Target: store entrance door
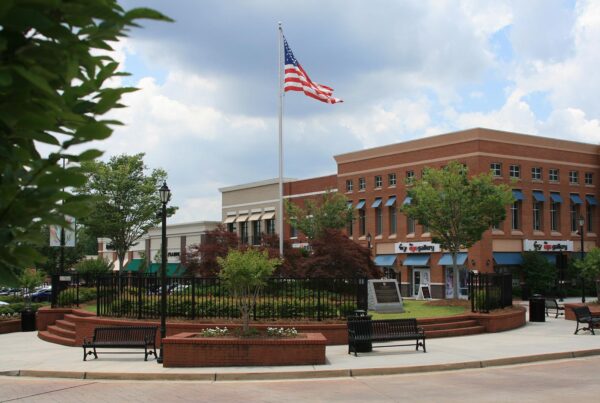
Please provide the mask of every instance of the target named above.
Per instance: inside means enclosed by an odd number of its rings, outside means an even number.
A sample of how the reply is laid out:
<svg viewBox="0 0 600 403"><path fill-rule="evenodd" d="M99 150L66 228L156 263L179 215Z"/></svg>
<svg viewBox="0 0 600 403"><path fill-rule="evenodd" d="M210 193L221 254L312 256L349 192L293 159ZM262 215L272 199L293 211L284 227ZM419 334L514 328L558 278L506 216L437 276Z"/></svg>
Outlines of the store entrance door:
<svg viewBox="0 0 600 403"><path fill-rule="evenodd" d="M412 271L413 296L419 296L419 291L421 286L430 285L430 268L423 268L415 267Z"/></svg>

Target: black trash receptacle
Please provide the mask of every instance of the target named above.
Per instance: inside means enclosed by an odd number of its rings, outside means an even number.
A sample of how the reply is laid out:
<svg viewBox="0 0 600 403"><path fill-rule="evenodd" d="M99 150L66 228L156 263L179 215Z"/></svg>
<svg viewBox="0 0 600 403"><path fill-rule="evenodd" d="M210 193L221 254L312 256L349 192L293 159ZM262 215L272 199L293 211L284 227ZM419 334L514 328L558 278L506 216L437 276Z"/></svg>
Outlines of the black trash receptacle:
<svg viewBox="0 0 600 403"><path fill-rule="evenodd" d="M362 341L356 343L356 353L372 352L372 341ZM355 316L350 316L346 319L349 321L354 321L371 320L373 316L365 314L363 310L362 312ZM357 311L354 312L357 313Z"/></svg>
<svg viewBox="0 0 600 403"><path fill-rule="evenodd" d="M534 294L529 300L529 322L545 322L545 298L538 294Z"/></svg>
<svg viewBox="0 0 600 403"><path fill-rule="evenodd" d="M24 332L31 331L35 331L36 329L36 313L34 310L25 308L22 312L21 310L21 330Z"/></svg>

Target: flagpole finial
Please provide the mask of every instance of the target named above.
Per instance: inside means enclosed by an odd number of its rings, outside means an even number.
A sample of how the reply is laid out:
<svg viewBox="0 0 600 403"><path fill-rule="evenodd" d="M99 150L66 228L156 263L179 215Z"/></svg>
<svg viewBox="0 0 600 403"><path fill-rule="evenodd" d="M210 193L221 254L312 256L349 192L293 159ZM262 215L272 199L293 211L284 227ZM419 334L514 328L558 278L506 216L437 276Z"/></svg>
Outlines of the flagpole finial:
<svg viewBox="0 0 600 403"><path fill-rule="evenodd" d="M278 27L281 31L282 27L282 23L280 20L278 23Z"/></svg>

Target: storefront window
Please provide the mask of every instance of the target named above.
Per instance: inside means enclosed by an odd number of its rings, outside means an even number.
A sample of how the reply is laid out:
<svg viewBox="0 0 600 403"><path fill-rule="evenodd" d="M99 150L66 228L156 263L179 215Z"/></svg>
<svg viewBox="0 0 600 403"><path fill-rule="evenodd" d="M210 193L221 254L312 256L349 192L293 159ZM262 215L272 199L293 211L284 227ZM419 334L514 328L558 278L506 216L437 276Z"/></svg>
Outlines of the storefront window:
<svg viewBox="0 0 600 403"><path fill-rule="evenodd" d="M389 208L388 206L389 216L389 221L390 235L395 234L396 234L397 230L397 214L395 206L390 206Z"/></svg>
<svg viewBox="0 0 600 403"><path fill-rule="evenodd" d="M556 202L551 202L551 209L550 213L551 223L551 230L554 231L559 231L560 225L560 203Z"/></svg>
<svg viewBox="0 0 600 403"><path fill-rule="evenodd" d="M378 206L375 210L376 222L376 235L382 235L383 221L382 208Z"/></svg>
<svg viewBox="0 0 600 403"><path fill-rule="evenodd" d="M520 201L516 201L512 204L511 209L511 226L512 230L519 230L521 227L521 221L520 217L521 213L521 203Z"/></svg>
<svg viewBox="0 0 600 403"><path fill-rule="evenodd" d="M359 236L365 236L366 232L366 214L365 209L360 209L359 211L358 209L359 217Z"/></svg>

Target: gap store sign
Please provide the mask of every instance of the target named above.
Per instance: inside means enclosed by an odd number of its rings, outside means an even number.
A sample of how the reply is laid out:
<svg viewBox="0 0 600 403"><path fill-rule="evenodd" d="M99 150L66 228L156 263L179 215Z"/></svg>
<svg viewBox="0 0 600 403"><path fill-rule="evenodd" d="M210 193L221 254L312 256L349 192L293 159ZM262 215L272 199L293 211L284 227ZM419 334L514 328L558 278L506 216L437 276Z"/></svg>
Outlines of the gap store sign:
<svg viewBox="0 0 600 403"><path fill-rule="evenodd" d="M567 240L562 241L548 240L529 240L525 239L523 247L524 251L552 252L573 252L573 241Z"/></svg>

